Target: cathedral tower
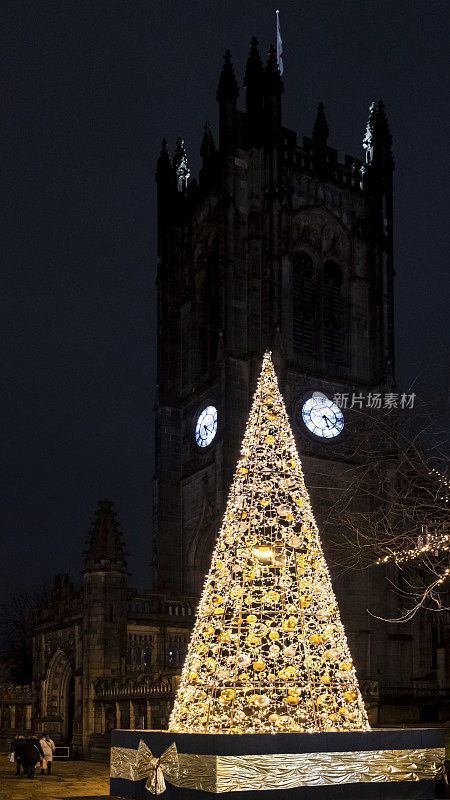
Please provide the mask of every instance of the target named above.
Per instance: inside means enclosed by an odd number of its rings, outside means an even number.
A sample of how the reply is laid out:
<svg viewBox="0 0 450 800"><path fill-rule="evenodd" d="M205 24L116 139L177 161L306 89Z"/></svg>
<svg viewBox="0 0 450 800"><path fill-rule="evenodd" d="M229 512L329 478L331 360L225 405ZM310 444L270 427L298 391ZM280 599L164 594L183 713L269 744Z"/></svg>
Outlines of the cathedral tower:
<svg viewBox="0 0 450 800"><path fill-rule="evenodd" d="M125 661L127 645L127 588L126 555L112 501L105 500L99 502L87 544L84 572L83 659L83 750L88 752L91 736L98 730L102 730L102 720L95 720L95 713L101 713L101 706L94 707L95 683L99 678L106 679L117 676L125 672Z"/></svg>
<svg viewBox="0 0 450 800"><path fill-rule="evenodd" d="M283 81L278 68L275 49L271 46L265 65L253 38L245 72L245 112L237 108L239 89L229 51L225 55L217 92L219 109L218 148L207 125L201 146L202 166L198 180L190 180L183 140L179 140L172 160L164 140L157 167L158 207L158 391L155 414L156 464L154 485L155 585L173 592L200 593L224 509L264 351L271 350L319 522L329 508L331 491L345 481L346 469L358 446L358 416L353 409L337 409L333 397L390 390L394 382L392 224L392 175L394 167L389 129L382 103L372 105L361 160L347 155L341 163L336 150L328 146L329 129L323 104L319 105L311 136L298 141L296 133L282 125ZM346 627L357 642L355 657L363 674L370 674L366 592L371 590L356 579L339 598ZM313 393L321 393L324 413L316 414Z"/></svg>

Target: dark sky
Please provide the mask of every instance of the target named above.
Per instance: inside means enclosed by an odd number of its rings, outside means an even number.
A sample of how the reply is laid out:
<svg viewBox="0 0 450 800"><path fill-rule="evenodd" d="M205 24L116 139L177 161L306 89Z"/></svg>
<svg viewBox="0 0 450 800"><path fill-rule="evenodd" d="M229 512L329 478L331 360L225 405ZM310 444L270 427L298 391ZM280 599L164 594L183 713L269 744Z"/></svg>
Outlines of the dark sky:
<svg viewBox="0 0 450 800"><path fill-rule="evenodd" d="M161 138L166 135L172 149L178 134L184 136L194 175L198 168L201 133L207 119L217 131L216 87L224 50L230 46L238 79L241 83L250 39L255 34L264 52L274 38L276 5L260 0L163 0L46 0L2 2L0 10L3 50L0 74L1 99L2 261L1 525L3 542L1 562L3 593L48 580L57 571L79 576L82 546L98 498L113 497L128 544L133 585L147 586L151 518L152 414L155 374L155 165ZM283 122L303 136L311 133L317 102L324 101L331 131L330 144L339 150L359 156L370 101L383 97L392 129L395 155L397 377L405 391L416 377L415 390L433 399L435 409L448 413L448 280L449 72L448 47L450 4L445 0L278 0L284 45L285 83Z"/></svg>

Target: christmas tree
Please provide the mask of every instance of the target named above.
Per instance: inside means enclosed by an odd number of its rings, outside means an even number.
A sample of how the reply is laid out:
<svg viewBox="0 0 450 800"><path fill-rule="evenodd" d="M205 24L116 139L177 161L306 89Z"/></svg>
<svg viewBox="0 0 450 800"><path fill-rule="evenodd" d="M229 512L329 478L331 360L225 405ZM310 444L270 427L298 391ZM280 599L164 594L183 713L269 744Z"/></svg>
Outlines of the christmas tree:
<svg viewBox="0 0 450 800"><path fill-rule="evenodd" d="M264 359L223 521L205 583L169 726L170 731L204 733L302 732L369 730L367 717L312 510L293 436L270 356L267 352Z"/></svg>

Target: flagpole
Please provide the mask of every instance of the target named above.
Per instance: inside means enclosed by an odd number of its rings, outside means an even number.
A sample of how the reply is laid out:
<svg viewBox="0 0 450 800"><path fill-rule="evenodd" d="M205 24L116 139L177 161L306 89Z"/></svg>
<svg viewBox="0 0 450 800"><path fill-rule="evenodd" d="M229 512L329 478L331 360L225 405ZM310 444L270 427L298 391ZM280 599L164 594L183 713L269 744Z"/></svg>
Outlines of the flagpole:
<svg viewBox="0 0 450 800"><path fill-rule="evenodd" d="M281 76L283 73L283 48L280 27L279 15L279 11L277 8L276 13L276 31L277 53L277 61L279 69Z"/></svg>

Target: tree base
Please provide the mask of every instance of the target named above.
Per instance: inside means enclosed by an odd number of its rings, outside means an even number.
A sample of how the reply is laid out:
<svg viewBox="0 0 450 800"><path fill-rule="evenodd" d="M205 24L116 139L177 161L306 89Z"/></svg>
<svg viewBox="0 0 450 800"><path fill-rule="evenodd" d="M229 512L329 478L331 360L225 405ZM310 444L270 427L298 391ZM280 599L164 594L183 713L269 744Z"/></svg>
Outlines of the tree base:
<svg viewBox="0 0 450 800"><path fill-rule="evenodd" d="M163 800L200 800L217 795L223 800L340 800L426 800L445 797L442 770L444 755L444 731L437 729L404 729L361 732L307 734L303 733L255 734L232 735L172 733L167 731L117 730L112 733L112 763L110 787L111 795L138 800L148 800L150 794L146 786L147 777L151 772L149 751L158 759L174 742L178 752L179 771L163 757L161 765L166 785ZM153 769L150 779L154 788L157 777Z"/></svg>

